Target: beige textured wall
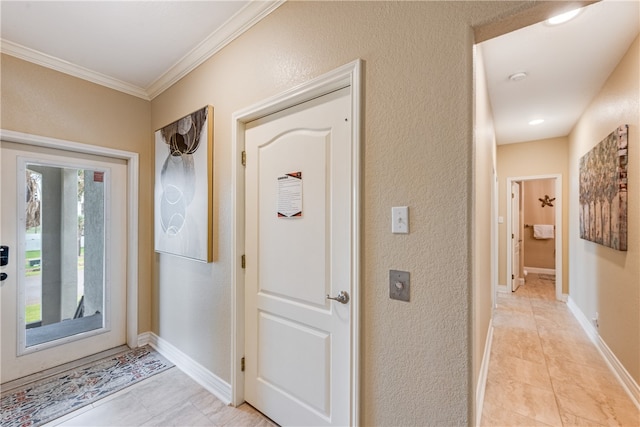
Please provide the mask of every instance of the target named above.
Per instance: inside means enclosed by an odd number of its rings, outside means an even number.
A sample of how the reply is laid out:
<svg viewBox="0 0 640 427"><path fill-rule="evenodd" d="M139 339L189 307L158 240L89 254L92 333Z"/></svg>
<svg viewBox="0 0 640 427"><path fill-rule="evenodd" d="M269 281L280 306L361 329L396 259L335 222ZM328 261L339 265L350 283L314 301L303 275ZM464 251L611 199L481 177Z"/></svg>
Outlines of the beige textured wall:
<svg viewBox="0 0 640 427"><path fill-rule="evenodd" d="M361 57L365 62L363 166L362 363L362 425L460 425L469 422L471 411L471 255L472 128L472 25L489 22L514 10L531 6L530 2L288 2L152 102L152 128L157 128L207 103L215 107L215 214L218 237L218 261L208 266L159 256L156 260L153 330L224 380L229 381L231 246L231 113ZM401 304L388 298L388 269L411 271L411 303ZM409 205L411 210L411 233L405 237L389 233L390 206Z"/></svg>
<svg viewBox="0 0 640 427"><path fill-rule="evenodd" d="M594 100L583 114L569 137L570 149L570 186L571 196L569 200L572 220L570 224L571 257L570 262L571 298L589 320L599 312L599 334L637 383L640 383L640 201L640 92L640 43L637 37L631 47ZM628 250L623 253L579 238L578 208L579 159L621 124L629 124L628 201Z"/></svg>
<svg viewBox="0 0 640 427"><path fill-rule="evenodd" d="M555 180L550 180L540 180L524 181L523 202L523 224L542 224L555 225L555 206L543 206L538 198L544 198L547 194L551 199L555 198ZM537 239L533 237L533 227L523 228L523 243L524 267L530 267L550 269L555 269L555 239Z"/></svg>
<svg viewBox="0 0 640 427"><path fill-rule="evenodd" d="M140 152L140 332L151 329L226 382L230 375L230 229L231 113L360 57L365 61L363 176L363 208L361 425L462 425L471 422L473 385L478 366L478 343L486 332L486 294L472 289L472 281L486 276L485 266L472 266L471 254L479 249L472 244L471 219L480 205L472 206L472 194L477 190L473 180L487 164L473 154L472 54L473 26L493 25L502 18L534 6L534 2L288 2L150 103L4 56L2 66L2 127L15 130ZM152 131L206 104L215 106L214 212L217 238L217 261L207 265L153 254L152 215L153 200ZM388 269L408 269L412 275L412 302L404 305L388 299L387 286ZM398 237L389 233L389 207L404 203L411 207L411 235ZM486 143L492 136L486 134L475 141ZM486 111L475 120L489 120ZM474 176L473 158L479 162Z"/></svg>
<svg viewBox="0 0 640 427"><path fill-rule="evenodd" d="M140 333L150 330L150 306L151 271L153 247L151 214L153 206L152 175L151 136L149 128L150 118L150 102L5 55L1 56L1 117L0 126L4 129L140 153L139 200L139 235L132 238L137 238L139 243L138 308L138 325Z"/></svg>
<svg viewBox="0 0 640 427"><path fill-rule="evenodd" d="M495 181L496 161L496 147L492 111L489 99L481 45L476 45L474 68L475 100L475 108L474 119L475 123L474 148L475 168L474 172L473 215L472 227L473 243L473 341L473 390L477 390L477 380L479 376L487 335L492 313L493 292L492 279L492 271L493 253L498 240L492 238L497 230L495 218L496 214L492 196Z"/></svg>
<svg viewBox="0 0 640 427"><path fill-rule="evenodd" d="M507 285L506 274L507 267L506 262L507 256L506 252L508 235L506 231L507 198L506 185L507 178L558 174L562 175L562 194L564 203L563 216L563 241L562 245L563 255L563 293L569 293L568 270L568 225L569 211L567 207L569 174L568 163L568 139L564 138L555 138L516 144L497 145L497 164L499 183L499 215L505 218L504 223L498 225L499 245L499 267L498 284Z"/></svg>

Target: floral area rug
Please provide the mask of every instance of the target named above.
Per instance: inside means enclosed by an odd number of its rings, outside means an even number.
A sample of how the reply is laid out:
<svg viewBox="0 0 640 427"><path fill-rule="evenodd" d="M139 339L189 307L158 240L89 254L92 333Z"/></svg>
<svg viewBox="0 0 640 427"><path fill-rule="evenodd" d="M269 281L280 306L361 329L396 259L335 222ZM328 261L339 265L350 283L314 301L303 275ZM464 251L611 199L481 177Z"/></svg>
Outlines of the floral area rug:
<svg viewBox="0 0 640 427"><path fill-rule="evenodd" d="M54 376L14 389L2 394L1 401L2 418L1 427L16 427L39 426L96 401L135 383L150 377L174 366L149 346L143 346Z"/></svg>

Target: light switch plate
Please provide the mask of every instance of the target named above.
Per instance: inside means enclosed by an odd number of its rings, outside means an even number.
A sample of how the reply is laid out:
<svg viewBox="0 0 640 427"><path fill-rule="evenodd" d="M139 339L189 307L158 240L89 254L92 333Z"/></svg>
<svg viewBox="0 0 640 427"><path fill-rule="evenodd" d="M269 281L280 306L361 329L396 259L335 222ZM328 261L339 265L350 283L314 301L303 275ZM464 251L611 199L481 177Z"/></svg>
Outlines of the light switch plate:
<svg viewBox="0 0 640 427"><path fill-rule="evenodd" d="M406 234L409 233L409 219L408 206L402 206L400 207L392 207L392 233Z"/></svg>
<svg viewBox="0 0 640 427"><path fill-rule="evenodd" d="M389 298L409 302L410 298L410 273L406 271L390 270L389 273Z"/></svg>

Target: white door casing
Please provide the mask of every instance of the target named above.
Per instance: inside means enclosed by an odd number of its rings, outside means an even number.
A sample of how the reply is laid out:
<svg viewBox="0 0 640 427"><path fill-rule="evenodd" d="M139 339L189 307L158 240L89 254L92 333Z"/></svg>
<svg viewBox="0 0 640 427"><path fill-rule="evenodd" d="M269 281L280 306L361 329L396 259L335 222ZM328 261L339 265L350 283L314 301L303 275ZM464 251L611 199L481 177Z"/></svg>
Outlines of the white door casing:
<svg viewBox="0 0 640 427"><path fill-rule="evenodd" d="M520 184L517 182L513 182L511 188L512 220L511 224L512 256L512 262L511 291L515 292L520 284L520 255L521 247L520 224Z"/></svg>
<svg viewBox="0 0 640 427"><path fill-rule="evenodd" d="M555 250L555 267L556 271L555 290L555 296L558 301L566 299L562 292L563 286L563 192L562 175L558 174L550 174L546 175L520 176L506 178L506 189L505 193L507 213L506 227L507 233L506 238L507 248L506 252L507 258L506 263L507 283L510 283L512 271L513 244L510 231L515 217L519 215L519 211L512 208L511 197L511 192L512 184L516 182L550 179L555 180L555 225L556 229ZM506 284L507 291L510 289L510 285Z"/></svg>
<svg viewBox="0 0 640 427"><path fill-rule="evenodd" d="M359 82L360 62L356 61L310 82L234 115L236 149L233 156L239 162L246 142L248 164L246 182L243 168L234 168L236 214L234 248L237 258L234 274L234 361L232 365L232 403L237 405L246 399L282 424L357 425L358 416L359 203ZM303 211L302 218L277 218L277 176L302 171ZM350 294L351 300L346 304L326 300L327 293L336 296L342 289ZM292 110L296 121L293 130L275 129ZM251 132L270 133L267 143L252 145ZM318 126L317 118L332 114L340 120ZM247 268L245 277L239 261L245 250ZM275 257L270 249L279 247L286 251L284 256ZM336 145L340 131L346 137L347 145ZM239 361L246 354L246 372L242 374ZM332 92L326 98L299 105ZM248 123L273 113L278 113L255 123ZM325 111L309 114L309 107ZM260 214L253 217L260 202ZM320 368L313 367L311 362L317 362ZM247 221L245 237L245 213Z"/></svg>
<svg viewBox="0 0 640 427"><path fill-rule="evenodd" d="M16 268L16 261L22 258L18 253L16 242L16 203L10 208L3 202L1 232L2 245L10 241L11 253L9 266L1 268L10 275L2 284L2 334L3 338L2 371L2 382L65 363L126 342L131 347L137 346L137 239L127 239L127 234L137 233L137 198L138 154L44 137L3 130L1 134L2 142L2 197L16 197L16 171L18 154L26 161L66 164L74 163L69 158L76 156L90 162L95 160L86 160L96 155L106 156L114 160L106 159L106 165L120 194L115 195L124 209L111 217L112 225L121 231L109 243L113 249L109 255L118 271L110 273L109 279L121 282L122 292L111 295L122 314L110 326L114 333L96 335L88 334L86 339L55 347L42 346L42 351L26 353L18 358L17 334L18 300L19 291L16 281L20 268ZM75 151L73 156L68 151ZM61 152L56 149L67 150Z"/></svg>

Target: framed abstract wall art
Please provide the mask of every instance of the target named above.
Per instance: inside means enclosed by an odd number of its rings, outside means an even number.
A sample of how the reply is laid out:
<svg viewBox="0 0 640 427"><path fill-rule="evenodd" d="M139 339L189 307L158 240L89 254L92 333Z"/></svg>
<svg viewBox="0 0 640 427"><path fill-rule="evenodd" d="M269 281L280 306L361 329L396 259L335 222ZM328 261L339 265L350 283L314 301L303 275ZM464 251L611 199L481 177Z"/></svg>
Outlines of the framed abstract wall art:
<svg viewBox="0 0 640 427"><path fill-rule="evenodd" d="M154 225L155 251L169 254L204 262L211 262L213 258L213 190L213 106L207 106L155 131L155 187L154 198L155 206Z"/></svg>
<svg viewBox="0 0 640 427"><path fill-rule="evenodd" d="M580 159L579 168L579 225L581 238L621 251L627 251L627 199L628 195L627 182L628 146L628 125L621 125Z"/></svg>

